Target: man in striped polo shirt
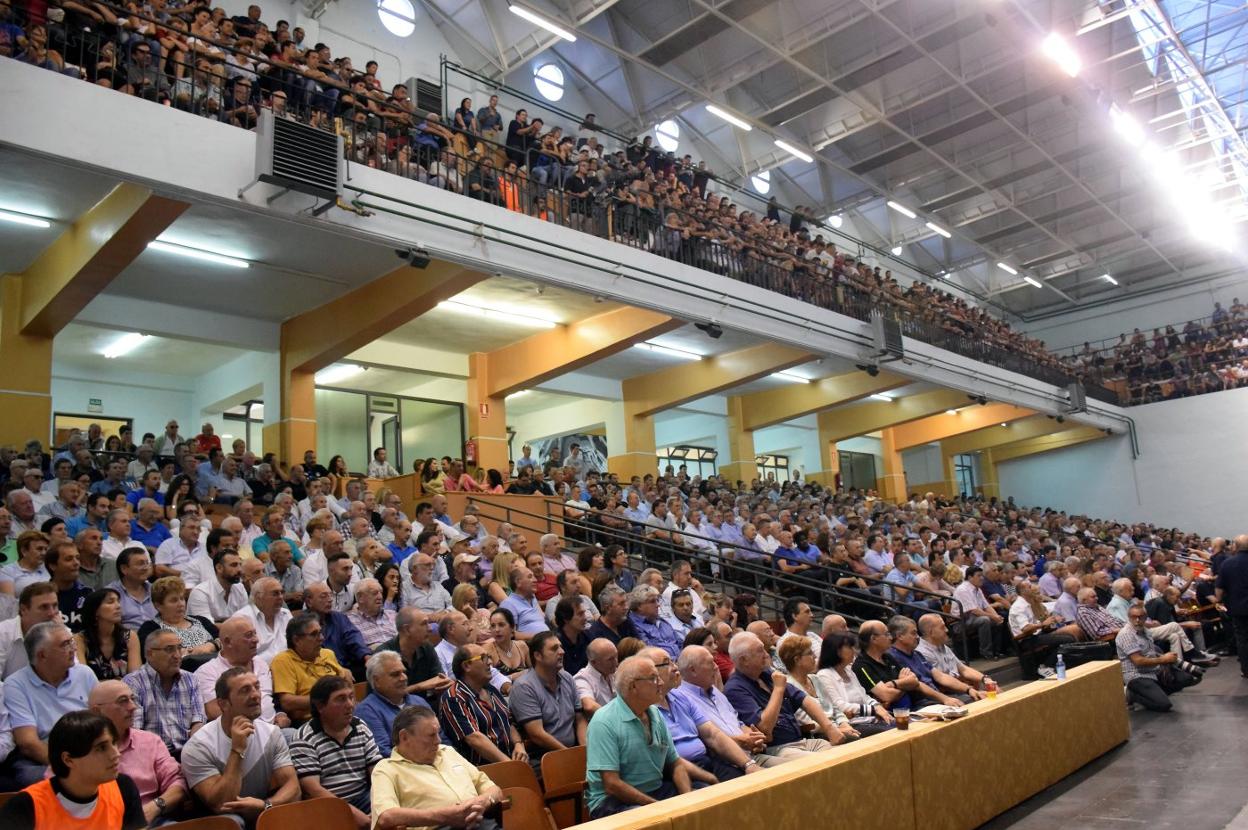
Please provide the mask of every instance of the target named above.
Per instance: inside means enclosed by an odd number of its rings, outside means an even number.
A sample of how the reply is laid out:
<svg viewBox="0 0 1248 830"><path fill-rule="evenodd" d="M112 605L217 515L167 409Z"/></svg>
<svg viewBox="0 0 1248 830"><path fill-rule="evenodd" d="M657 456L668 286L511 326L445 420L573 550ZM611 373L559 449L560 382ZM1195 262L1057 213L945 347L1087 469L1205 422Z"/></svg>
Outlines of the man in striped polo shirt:
<svg viewBox="0 0 1248 830"><path fill-rule="evenodd" d="M373 766L381 760L381 754L368 727L358 718L354 717L355 698L353 685L341 676L326 676L317 680L309 693L313 716L309 722L300 727L290 747L291 754L304 798L337 797L344 800L350 805L358 826L368 827L371 805L369 780Z"/></svg>

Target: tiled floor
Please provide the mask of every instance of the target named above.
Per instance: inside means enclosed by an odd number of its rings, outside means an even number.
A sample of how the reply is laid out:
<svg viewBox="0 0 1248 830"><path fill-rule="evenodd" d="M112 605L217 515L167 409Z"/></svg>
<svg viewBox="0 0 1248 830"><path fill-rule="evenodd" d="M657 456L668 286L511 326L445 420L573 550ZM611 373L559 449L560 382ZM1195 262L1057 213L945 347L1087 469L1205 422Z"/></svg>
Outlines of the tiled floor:
<svg viewBox="0 0 1248 830"><path fill-rule="evenodd" d="M1248 830L1248 679L1241 678L1237 661L1232 657L1208 672L1203 683L1174 696L1175 710L1165 714L1138 711L1131 713L1132 737L1127 744L1099 759L1040 794L982 826L981 830L1054 830L1060 828L1095 830L1138 827L1150 830Z"/></svg>

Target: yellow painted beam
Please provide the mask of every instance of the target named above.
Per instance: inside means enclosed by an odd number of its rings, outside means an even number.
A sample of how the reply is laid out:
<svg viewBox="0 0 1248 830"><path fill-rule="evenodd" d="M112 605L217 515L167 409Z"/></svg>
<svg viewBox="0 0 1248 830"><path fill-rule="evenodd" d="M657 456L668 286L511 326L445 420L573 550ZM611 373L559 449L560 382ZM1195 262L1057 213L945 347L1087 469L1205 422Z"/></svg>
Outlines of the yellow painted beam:
<svg viewBox="0 0 1248 830"><path fill-rule="evenodd" d="M818 418L821 441L837 442L942 413L968 404L966 394L958 391L941 389L898 397L890 401L864 401L849 407L840 407L820 412Z"/></svg>
<svg viewBox="0 0 1248 830"><path fill-rule="evenodd" d="M816 355L810 351L774 343L766 343L671 367L623 381L622 388L624 401L633 416L648 416L712 394L716 394L814 359ZM793 384L804 387L812 384Z"/></svg>
<svg viewBox="0 0 1248 830"><path fill-rule="evenodd" d="M984 429L994 424L1009 423L1036 415L1035 411L1008 404L991 403L983 406L977 405L964 408L951 415L942 413L898 426L894 430L898 449L905 449Z"/></svg>
<svg viewBox="0 0 1248 830"><path fill-rule="evenodd" d="M1065 425L1056 423L1056 420L1044 415L1035 415L1008 424L1005 428L997 425L940 440L942 453L948 457L1038 437L1065 430Z"/></svg>
<svg viewBox="0 0 1248 830"><path fill-rule="evenodd" d="M0 445L12 445L20 448L31 439L43 441L47 447L51 432L52 410L50 389L53 339L49 337L27 335L21 332L22 290L21 276L7 275L0 278L0 412Z"/></svg>
<svg viewBox="0 0 1248 830"><path fill-rule="evenodd" d="M900 448L897 443L896 428L888 428L881 431L881 454L883 462L883 474L879 481L880 495L886 500L897 503L906 499L907 493L906 482Z"/></svg>
<svg viewBox="0 0 1248 830"><path fill-rule="evenodd" d="M746 429L755 430L781 423L864 398L872 394L888 391L905 385L911 381L903 376L882 372L873 377L864 372L858 371L821 379L810 384L793 384L777 389L743 395L743 422Z"/></svg>
<svg viewBox="0 0 1248 830"><path fill-rule="evenodd" d="M80 313L84 307L143 252L149 242L153 241L189 207L187 203L155 195L148 188L123 182L73 223L35 259L22 275L20 328L23 334L53 337Z"/></svg>
<svg viewBox="0 0 1248 830"><path fill-rule="evenodd" d="M994 461L999 463L1077 445L1107 437L1103 430L1088 426L1079 426L1050 434L998 446L992 449Z"/></svg>
<svg viewBox="0 0 1248 830"><path fill-rule="evenodd" d="M634 307L622 307L540 333L487 354L490 365L489 397L500 398L581 368L631 347L635 344L671 331L683 325L682 321L660 313Z"/></svg>
<svg viewBox="0 0 1248 830"><path fill-rule="evenodd" d="M741 396L730 396L727 403L727 432L729 444L727 457L731 460L719 465L719 474L731 481L741 480L747 483L758 476L758 470L753 432L745 428L743 418L743 405Z"/></svg>

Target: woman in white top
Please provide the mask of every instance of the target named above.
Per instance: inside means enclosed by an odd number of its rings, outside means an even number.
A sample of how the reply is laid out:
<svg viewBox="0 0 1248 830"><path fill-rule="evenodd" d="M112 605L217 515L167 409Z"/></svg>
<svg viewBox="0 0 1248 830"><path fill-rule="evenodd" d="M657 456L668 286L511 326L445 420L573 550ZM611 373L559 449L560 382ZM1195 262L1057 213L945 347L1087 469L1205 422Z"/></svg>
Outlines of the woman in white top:
<svg viewBox="0 0 1248 830"><path fill-rule="evenodd" d="M818 700L824 712L848 741L862 736L850 723L843 710L827 702L819 695L813 679L813 672L817 663L811 638L803 636L788 636L779 642L778 655L788 674L788 680L807 694ZM797 711L797 719L800 725L814 724L813 719L804 711Z"/></svg>
<svg viewBox="0 0 1248 830"><path fill-rule="evenodd" d="M834 632L824 639L820 653L818 668L813 680L821 705L827 710L831 707L843 713L858 732L865 737L893 728L894 720L885 707L867 693L851 669L858 652L856 635L840 632Z"/></svg>

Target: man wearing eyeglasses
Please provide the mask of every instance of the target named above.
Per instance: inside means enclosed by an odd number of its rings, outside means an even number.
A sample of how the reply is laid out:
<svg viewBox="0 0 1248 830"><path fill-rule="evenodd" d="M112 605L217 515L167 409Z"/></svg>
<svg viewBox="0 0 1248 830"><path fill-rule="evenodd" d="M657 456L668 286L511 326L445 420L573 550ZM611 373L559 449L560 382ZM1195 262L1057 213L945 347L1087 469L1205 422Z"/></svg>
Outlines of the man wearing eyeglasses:
<svg viewBox="0 0 1248 830"><path fill-rule="evenodd" d="M459 646L452 659L453 684L439 699L439 720L454 749L475 765L512 760L527 760L527 750L511 719L506 698L490 683L492 666L491 658L480 645L473 644Z"/></svg>
<svg viewBox="0 0 1248 830"><path fill-rule="evenodd" d="M117 733L116 745L120 753L118 771L130 777L138 789L145 816L149 824L178 810L189 794L179 764L172 756L160 736L132 726L133 717L138 708L130 687L118 679L100 682L92 691L89 698L90 710L112 721Z"/></svg>
<svg viewBox="0 0 1248 830"><path fill-rule="evenodd" d="M158 629L148 636L145 643L146 663L137 670L125 676L124 681L132 691L140 712L136 721L140 727L161 737L175 758L180 756L183 747L190 736L202 726L206 719L201 695L193 676L179 667L183 654L183 645L177 632L167 629Z"/></svg>
<svg viewBox="0 0 1248 830"><path fill-rule="evenodd" d="M587 737L587 767L588 801L591 818L602 818L690 791L692 787L687 771L679 762L679 756L657 704L661 695L661 681L658 670L651 659L639 655L624 660L615 673L617 697L598 710L590 722Z"/></svg>

